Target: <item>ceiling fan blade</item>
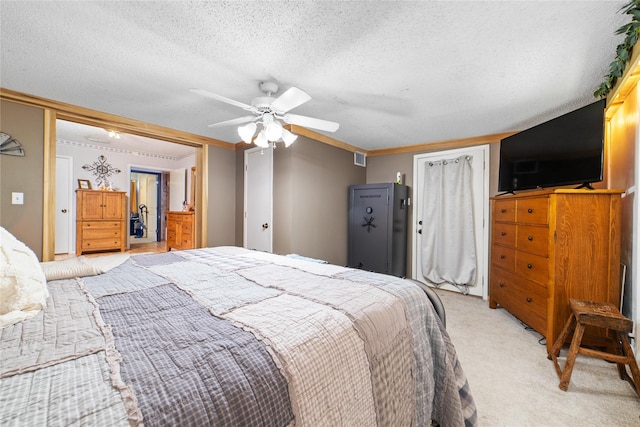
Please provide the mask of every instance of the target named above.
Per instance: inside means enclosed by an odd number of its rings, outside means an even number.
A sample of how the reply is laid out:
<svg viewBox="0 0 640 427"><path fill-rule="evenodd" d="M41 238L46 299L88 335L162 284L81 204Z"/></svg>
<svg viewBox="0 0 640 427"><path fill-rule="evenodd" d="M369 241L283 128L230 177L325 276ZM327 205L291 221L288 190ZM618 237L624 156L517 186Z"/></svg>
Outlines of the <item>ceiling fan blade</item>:
<svg viewBox="0 0 640 427"><path fill-rule="evenodd" d="M307 93L302 90L295 87L291 87L271 103L271 108L281 114L283 114L298 106L304 104L302 103L308 102L311 98Z"/></svg>
<svg viewBox="0 0 640 427"><path fill-rule="evenodd" d="M219 95L210 92L205 90L199 89L188 89L192 92L197 94L215 99L219 101L227 103L243 109L245 110L254 112L257 111L253 106Z"/></svg>
<svg viewBox="0 0 640 427"><path fill-rule="evenodd" d="M259 118L255 116L244 116L238 118L225 121L212 124L208 125L209 128L216 128L221 127L246 123L257 120Z"/></svg>
<svg viewBox="0 0 640 427"><path fill-rule="evenodd" d="M337 131L339 127L338 123L320 119L304 116L293 114L285 114L282 119L287 123L320 130L331 132Z"/></svg>

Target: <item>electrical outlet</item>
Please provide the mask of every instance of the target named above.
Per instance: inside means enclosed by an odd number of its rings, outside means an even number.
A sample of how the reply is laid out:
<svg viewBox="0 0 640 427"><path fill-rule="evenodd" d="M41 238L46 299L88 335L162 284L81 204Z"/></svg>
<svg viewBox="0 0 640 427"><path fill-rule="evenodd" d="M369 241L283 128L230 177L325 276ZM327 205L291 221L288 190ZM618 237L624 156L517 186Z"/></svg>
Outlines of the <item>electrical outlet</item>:
<svg viewBox="0 0 640 427"><path fill-rule="evenodd" d="M12 192L12 204L15 205L23 205L24 203L24 193L20 192Z"/></svg>

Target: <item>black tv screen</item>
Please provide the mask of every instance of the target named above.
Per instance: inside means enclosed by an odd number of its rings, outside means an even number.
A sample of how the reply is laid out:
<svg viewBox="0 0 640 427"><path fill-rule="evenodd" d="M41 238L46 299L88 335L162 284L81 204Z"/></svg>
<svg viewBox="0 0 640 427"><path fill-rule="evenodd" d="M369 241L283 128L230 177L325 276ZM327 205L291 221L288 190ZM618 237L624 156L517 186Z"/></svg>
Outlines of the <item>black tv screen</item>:
<svg viewBox="0 0 640 427"><path fill-rule="evenodd" d="M604 120L605 99L603 99L503 139L500 146L499 191L510 192L518 190L551 187L575 184L586 185L603 180Z"/></svg>

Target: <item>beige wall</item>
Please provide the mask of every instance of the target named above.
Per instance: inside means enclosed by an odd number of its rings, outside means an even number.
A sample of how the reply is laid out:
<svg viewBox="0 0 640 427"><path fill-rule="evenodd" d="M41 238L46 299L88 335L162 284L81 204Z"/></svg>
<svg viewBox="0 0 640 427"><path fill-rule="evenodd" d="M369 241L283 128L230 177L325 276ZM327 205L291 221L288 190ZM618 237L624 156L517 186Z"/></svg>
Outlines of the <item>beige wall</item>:
<svg viewBox="0 0 640 427"><path fill-rule="evenodd" d="M33 250L40 260L42 260L43 236L43 182L44 152L44 113L42 109L5 101L0 101L0 122L2 132L9 134L21 144L25 153L24 157L0 155L0 225L9 231ZM24 192L24 205L15 205L11 204L12 192Z"/></svg>

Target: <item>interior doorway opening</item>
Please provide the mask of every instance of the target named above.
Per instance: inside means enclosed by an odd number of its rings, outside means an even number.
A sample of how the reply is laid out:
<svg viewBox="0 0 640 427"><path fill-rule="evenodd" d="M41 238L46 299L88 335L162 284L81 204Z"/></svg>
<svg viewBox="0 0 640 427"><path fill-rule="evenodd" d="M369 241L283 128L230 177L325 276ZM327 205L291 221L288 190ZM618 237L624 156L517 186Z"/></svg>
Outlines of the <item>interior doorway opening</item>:
<svg viewBox="0 0 640 427"><path fill-rule="evenodd" d="M167 204L167 200L163 200L163 176L162 172L133 169L131 169L130 178L129 229L129 245L144 244L154 242L158 242L166 240L163 221L165 214Z"/></svg>

